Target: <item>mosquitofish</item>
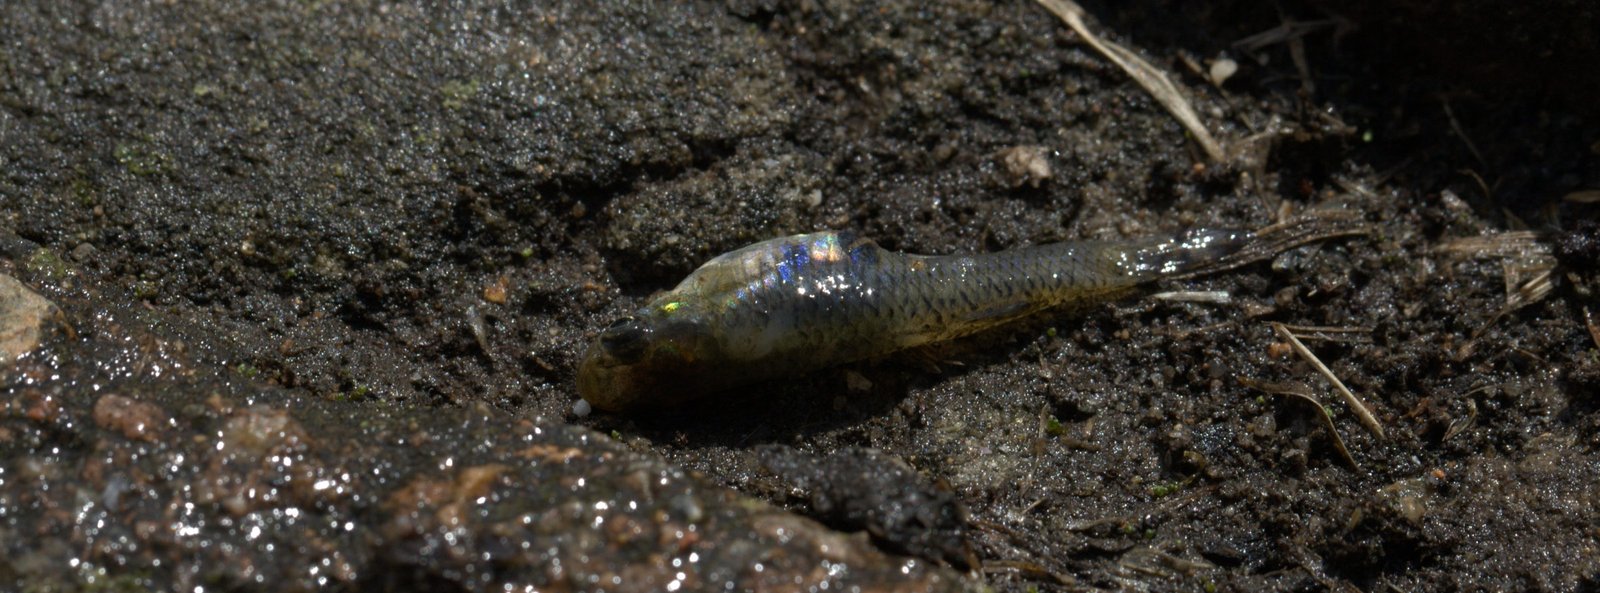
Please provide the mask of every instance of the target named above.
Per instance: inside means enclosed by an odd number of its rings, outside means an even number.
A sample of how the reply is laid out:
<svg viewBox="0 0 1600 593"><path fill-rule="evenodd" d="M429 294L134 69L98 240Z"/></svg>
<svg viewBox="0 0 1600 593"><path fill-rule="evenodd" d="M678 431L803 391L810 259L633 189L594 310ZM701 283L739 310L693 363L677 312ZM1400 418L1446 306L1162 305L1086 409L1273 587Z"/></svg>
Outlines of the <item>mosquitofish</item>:
<svg viewBox="0 0 1600 593"><path fill-rule="evenodd" d="M617 412L659 409L741 385L811 371L973 334L1047 310L1100 302L1129 294L1155 281L1225 270L1268 257L1300 244L1355 232L1328 228L1317 219L1306 218L1257 231L1191 230L1172 238L1066 242L974 255L925 256L892 252L851 232L821 232L770 239L718 256L698 268L673 289L653 297L645 306L603 328L580 364L577 381L580 396L595 409Z"/></svg>

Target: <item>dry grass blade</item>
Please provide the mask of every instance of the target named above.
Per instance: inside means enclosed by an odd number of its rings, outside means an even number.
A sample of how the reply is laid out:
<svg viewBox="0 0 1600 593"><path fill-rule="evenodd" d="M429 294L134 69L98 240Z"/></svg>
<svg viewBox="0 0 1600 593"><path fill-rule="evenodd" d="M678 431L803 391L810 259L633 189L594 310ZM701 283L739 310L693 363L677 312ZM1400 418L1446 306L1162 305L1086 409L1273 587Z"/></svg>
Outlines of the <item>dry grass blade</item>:
<svg viewBox="0 0 1600 593"><path fill-rule="evenodd" d="M1471 334L1474 339L1481 336L1487 329L1512 312L1542 300L1554 290L1553 269L1545 269L1537 272L1535 276L1524 282L1515 285L1515 289L1510 291L1507 296L1505 305L1488 320ZM1508 266L1508 281L1513 277Z"/></svg>
<svg viewBox="0 0 1600 593"><path fill-rule="evenodd" d="M1305 333L1309 332L1326 333L1370 333L1374 329L1367 327L1337 326L1309 326L1286 324L1281 324L1287 329L1294 332Z"/></svg>
<svg viewBox="0 0 1600 593"><path fill-rule="evenodd" d="M1359 471L1360 467L1349 451L1330 415L1318 400L1312 395L1303 389L1295 386L1290 386L1268 383L1244 377L1238 377L1239 382L1244 385L1270 394L1297 398L1310 404L1314 407L1324 426L1332 436L1335 448L1348 465L1354 470Z"/></svg>
<svg viewBox="0 0 1600 593"><path fill-rule="evenodd" d="M1600 325L1597 325L1592 314L1586 305L1583 310L1585 323L1587 329L1593 342L1600 349Z"/></svg>
<svg viewBox="0 0 1600 593"><path fill-rule="evenodd" d="M1192 107L1176 86L1165 74L1127 49L1110 41L1102 39L1090 32L1083 20L1084 10L1072 0L1037 0L1038 3L1053 13L1089 43L1095 49L1122 69L1169 111L1194 138L1212 162L1223 162L1226 156L1225 151L1204 125Z"/></svg>
<svg viewBox="0 0 1600 593"><path fill-rule="evenodd" d="M1487 167L1487 163L1475 143L1462 127L1456 117L1451 107L1450 102L1446 99L1441 99L1442 106L1454 133L1461 139L1480 166Z"/></svg>
<svg viewBox="0 0 1600 593"><path fill-rule="evenodd" d="M1437 247L1435 251L1444 254L1480 258L1503 257L1536 257L1550 254L1550 247L1540 240L1541 234L1533 231L1507 231L1493 234L1452 239Z"/></svg>
<svg viewBox="0 0 1600 593"><path fill-rule="evenodd" d="M1385 434L1383 428L1367 405L1344 385L1342 381L1283 324L1274 322L1272 326L1275 332L1286 340L1297 353L1330 382L1345 401L1350 406L1364 426L1377 437L1384 438Z"/></svg>
<svg viewBox="0 0 1600 593"><path fill-rule="evenodd" d="M1241 39L1233 43L1234 47L1243 51L1252 53L1272 45L1286 42L1291 39L1301 38L1320 30L1334 28L1346 24L1338 20L1328 19L1309 21L1297 21L1287 20L1282 22L1276 27Z"/></svg>
<svg viewBox="0 0 1600 593"><path fill-rule="evenodd" d="M1442 437L1440 441L1447 441L1469 428L1475 423L1478 415L1478 407L1473 399L1469 398L1465 400L1469 409L1468 416L1464 419L1457 419L1453 420Z"/></svg>
<svg viewBox="0 0 1600 593"><path fill-rule="evenodd" d="M1572 203L1589 204L1596 203L1600 203L1600 190L1581 190L1566 194L1562 200Z"/></svg>
<svg viewBox="0 0 1600 593"><path fill-rule="evenodd" d="M1481 236L1455 239L1442 244L1436 251L1441 254L1479 259L1500 258L1506 287L1506 297L1504 305L1470 335L1475 339L1511 312L1541 301L1554 290L1556 261L1552 253L1552 244L1539 233L1531 231L1509 231Z"/></svg>
<svg viewBox="0 0 1600 593"><path fill-rule="evenodd" d="M1367 327L1315 326L1302 326L1285 324L1286 328L1304 340L1316 340L1332 342L1344 342L1371 343L1373 339L1369 335L1374 329Z"/></svg>
<svg viewBox="0 0 1600 593"><path fill-rule="evenodd" d="M1213 304L1231 304L1231 294L1226 291L1166 291L1150 295L1152 299L1174 302L1183 302Z"/></svg>
<svg viewBox="0 0 1600 593"><path fill-rule="evenodd" d="M1064 587L1073 587L1077 585L1075 581L1066 575L1053 571L1034 563L1023 561L996 560L984 563L981 570L987 574L994 574L1006 572L1016 573L1025 578L1048 581Z"/></svg>
<svg viewBox="0 0 1600 593"><path fill-rule="evenodd" d="M1147 546L1140 546L1128 550L1119 557L1116 563L1117 570L1113 574L1119 573L1127 589L1143 589L1147 581L1137 577L1153 577L1164 580L1175 579L1181 577L1191 577L1203 571L1216 568L1216 566L1203 560L1193 560L1185 558Z"/></svg>

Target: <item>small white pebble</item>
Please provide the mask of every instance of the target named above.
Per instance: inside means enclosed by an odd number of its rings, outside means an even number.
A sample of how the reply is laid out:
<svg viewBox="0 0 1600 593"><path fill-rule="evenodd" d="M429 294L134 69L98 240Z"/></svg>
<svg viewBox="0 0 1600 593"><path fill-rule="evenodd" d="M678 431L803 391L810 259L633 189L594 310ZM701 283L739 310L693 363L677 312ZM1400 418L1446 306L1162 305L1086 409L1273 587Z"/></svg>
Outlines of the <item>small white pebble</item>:
<svg viewBox="0 0 1600 593"><path fill-rule="evenodd" d="M1027 145L1025 146L1016 146L1002 150L999 154L1001 165L1005 168L1013 187L1019 187L1025 183L1037 189L1042 182L1054 177L1047 155L1047 150L1044 146Z"/></svg>
<svg viewBox="0 0 1600 593"><path fill-rule="evenodd" d="M1209 76L1214 84L1220 86L1229 78L1236 74L1239 68L1237 62L1227 57L1222 57L1211 63L1209 70Z"/></svg>
<svg viewBox="0 0 1600 593"><path fill-rule="evenodd" d="M579 399L572 405L572 412L576 417L581 418L587 417L592 411L592 407L590 403L583 399Z"/></svg>
<svg viewBox="0 0 1600 593"><path fill-rule="evenodd" d="M806 205L811 208L815 208L821 205L823 201L823 194L820 189L816 189L804 195L803 200Z"/></svg>

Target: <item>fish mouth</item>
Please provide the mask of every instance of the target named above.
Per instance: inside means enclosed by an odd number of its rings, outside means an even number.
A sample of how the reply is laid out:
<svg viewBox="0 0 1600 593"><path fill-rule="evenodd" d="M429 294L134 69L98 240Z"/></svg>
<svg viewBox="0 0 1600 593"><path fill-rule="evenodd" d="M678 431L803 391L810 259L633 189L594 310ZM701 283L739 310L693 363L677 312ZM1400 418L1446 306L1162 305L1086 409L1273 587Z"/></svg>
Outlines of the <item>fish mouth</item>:
<svg viewBox="0 0 1600 593"><path fill-rule="evenodd" d="M644 362L618 359L597 342L591 346L579 366L576 383L579 396L597 410L608 412L629 412L653 407L654 393L661 383L652 371L648 361Z"/></svg>
<svg viewBox="0 0 1600 593"><path fill-rule="evenodd" d="M580 364L577 376L577 387L579 396L596 409L606 411L618 411L626 407L624 399L616 396L624 390L618 389L617 375L621 372L625 372L625 367L614 358L604 354L603 350L597 344L592 346Z"/></svg>
<svg viewBox="0 0 1600 593"><path fill-rule="evenodd" d="M576 380L578 395L594 409L607 412L639 412L672 408L679 404L699 399L718 390L717 370L703 362L681 359L664 360L651 356L636 360L618 358L597 341L591 345L579 365Z"/></svg>

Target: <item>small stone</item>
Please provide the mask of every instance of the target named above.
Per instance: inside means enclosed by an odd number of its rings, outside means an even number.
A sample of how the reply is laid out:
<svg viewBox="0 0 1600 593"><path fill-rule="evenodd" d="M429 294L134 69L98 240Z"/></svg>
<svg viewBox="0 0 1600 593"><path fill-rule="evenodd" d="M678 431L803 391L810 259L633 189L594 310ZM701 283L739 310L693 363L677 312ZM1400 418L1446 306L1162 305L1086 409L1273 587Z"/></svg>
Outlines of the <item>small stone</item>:
<svg viewBox="0 0 1600 593"><path fill-rule="evenodd" d="M1221 57L1211 63L1208 74L1213 84L1220 86L1228 79L1238 72L1239 67L1237 62L1227 57Z"/></svg>
<svg viewBox="0 0 1600 593"><path fill-rule="evenodd" d="M226 451L256 457L260 457L281 446L293 449L309 443L309 437L301 426L285 411L259 406L243 410L228 420L222 430L222 437Z"/></svg>
<svg viewBox="0 0 1600 593"><path fill-rule="evenodd" d="M815 208L821 205L823 201L823 192L819 189L815 189L807 193L802 193L801 201L809 208Z"/></svg>
<svg viewBox="0 0 1600 593"><path fill-rule="evenodd" d="M455 486L455 496L457 501L466 501L486 496L500 476L508 471L509 467L502 464L487 464L465 468L458 477Z"/></svg>
<svg viewBox="0 0 1600 593"><path fill-rule="evenodd" d="M1424 478L1419 478L1402 479L1382 488L1378 492L1379 499L1384 503L1397 515L1414 525L1420 525L1429 508L1428 488Z"/></svg>
<svg viewBox="0 0 1600 593"><path fill-rule="evenodd" d="M106 430L118 432L128 439L152 442L157 440L161 427L168 422L168 417L159 406L118 395L105 395L98 400L93 409L93 417L95 424Z"/></svg>
<svg viewBox="0 0 1600 593"><path fill-rule="evenodd" d="M579 399L572 405L572 412L575 417L580 418L588 417L592 413L593 409L591 404L585 400Z"/></svg>
<svg viewBox="0 0 1600 593"><path fill-rule="evenodd" d="M0 366L8 365L32 351L39 345L46 320L60 312L55 305L8 275L0 274Z"/></svg>
<svg viewBox="0 0 1600 593"><path fill-rule="evenodd" d="M870 391L873 386L873 382L857 371L850 370L846 370L844 374L848 391L859 393Z"/></svg>
<svg viewBox="0 0 1600 593"><path fill-rule="evenodd" d="M1053 178L1053 172L1047 157L1047 150L1044 146L1029 145L1027 146L1017 146L1003 150L999 153L1000 163L1004 168L1011 187L1015 188L1025 184L1037 189L1042 182Z"/></svg>
<svg viewBox="0 0 1600 593"><path fill-rule="evenodd" d="M501 276L485 286L483 290L483 297L485 301L496 304L505 304L508 300L508 290L509 280L505 276Z"/></svg>

